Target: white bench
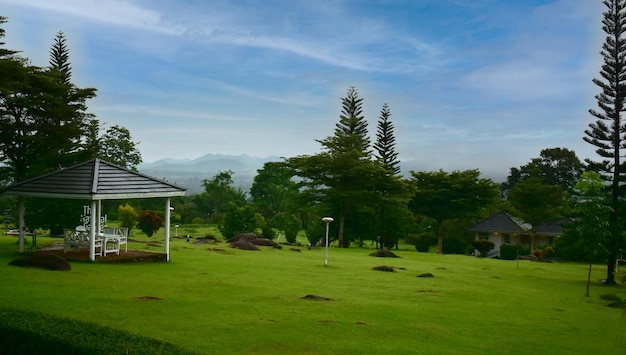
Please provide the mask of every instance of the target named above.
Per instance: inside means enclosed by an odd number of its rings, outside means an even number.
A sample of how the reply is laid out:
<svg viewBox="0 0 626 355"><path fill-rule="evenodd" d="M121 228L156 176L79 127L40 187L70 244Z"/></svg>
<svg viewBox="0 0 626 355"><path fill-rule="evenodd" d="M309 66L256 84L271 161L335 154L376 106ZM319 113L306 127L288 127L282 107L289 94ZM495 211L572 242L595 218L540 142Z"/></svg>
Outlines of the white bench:
<svg viewBox="0 0 626 355"><path fill-rule="evenodd" d="M90 232L85 230L68 229L64 229L64 252L71 251L78 251L82 247L90 248ZM102 238L96 236L95 243L95 256L102 256L102 249L103 244L102 242Z"/></svg>

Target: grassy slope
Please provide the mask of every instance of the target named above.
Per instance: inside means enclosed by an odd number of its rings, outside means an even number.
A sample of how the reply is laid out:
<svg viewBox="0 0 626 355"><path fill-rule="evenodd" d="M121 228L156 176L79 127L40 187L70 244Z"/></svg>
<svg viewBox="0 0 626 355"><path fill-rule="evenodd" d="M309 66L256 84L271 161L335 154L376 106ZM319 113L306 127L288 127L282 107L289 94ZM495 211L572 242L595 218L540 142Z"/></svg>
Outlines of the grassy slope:
<svg viewBox="0 0 626 355"><path fill-rule="evenodd" d="M607 307L599 295L610 293L626 299L626 289L622 284L610 289L594 284L591 298L585 298L586 265L534 263L494 260L451 255L424 254L411 251L398 251L399 259L368 257L372 249L330 249L328 267L324 267L324 250L279 250L245 251L230 249L225 243L216 245L195 245L180 239L171 240L171 263L114 265L72 262L72 272L57 272L13 267L6 264L15 257L15 237L0 237L0 305L92 322L96 324L174 344L188 350L206 353L376 353L525 353L580 354L617 352L625 346L626 317L621 310ZM389 265L401 268L395 273L372 271L376 265ZM308 294L330 297L333 301L309 301L301 298ZM604 269L597 265L592 280L602 279ZM150 301L136 299L145 295L162 298ZM433 273L435 278L416 278L420 273ZM131 248L146 248L145 244L131 244Z"/></svg>

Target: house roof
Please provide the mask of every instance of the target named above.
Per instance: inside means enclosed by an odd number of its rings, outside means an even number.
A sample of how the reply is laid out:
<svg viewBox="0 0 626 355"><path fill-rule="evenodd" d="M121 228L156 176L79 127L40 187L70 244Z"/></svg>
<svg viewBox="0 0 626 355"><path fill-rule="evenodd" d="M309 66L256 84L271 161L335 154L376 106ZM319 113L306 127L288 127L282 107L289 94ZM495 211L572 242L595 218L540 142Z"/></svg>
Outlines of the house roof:
<svg viewBox="0 0 626 355"><path fill-rule="evenodd" d="M529 229L527 224L525 224L518 219L513 217L506 213L502 212L499 212L478 222L467 229L468 231L484 232L517 233L525 233Z"/></svg>
<svg viewBox="0 0 626 355"><path fill-rule="evenodd" d="M561 218L556 220L539 224L535 229L536 234L540 235L553 236L560 236L563 232L563 225L572 222L572 220L568 218Z"/></svg>
<svg viewBox="0 0 626 355"><path fill-rule="evenodd" d="M499 212L478 222L467 229L468 231L492 233L499 233L512 234L516 233L521 234L528 234L532 227L529 223L525 223L521 220L504 212ZM562 225L570 220L566 218L561 218L556 220L539 224L535 228L535 235L552 236L562 235L563 229Z"/></svg>
<svg viewBox="0 0 626 355"><path fill-rule="evenodd" d="M58 171L20 182L7 187L5 194L26 196L73 199L104 200L135 198L146 198L184 196L186 189L175 185L99 159L93 159L86 162L62 169Z"/></svg>

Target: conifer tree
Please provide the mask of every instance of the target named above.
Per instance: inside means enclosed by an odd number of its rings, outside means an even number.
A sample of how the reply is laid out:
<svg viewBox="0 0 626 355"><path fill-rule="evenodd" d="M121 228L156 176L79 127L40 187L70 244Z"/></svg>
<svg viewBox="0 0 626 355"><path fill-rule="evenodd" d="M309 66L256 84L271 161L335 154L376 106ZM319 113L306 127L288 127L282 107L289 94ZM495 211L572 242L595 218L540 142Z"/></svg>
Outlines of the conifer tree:
<svg viewBox="0 0 626 355"><path fill-rule="evenodd" d="M63 32L59 31L56 36L52 47L50 51L50 57L49 64L53 71L56 71L59 76L59 80L63 83L67 85L71 85L71 68L69 60L69 50L67 49L65 36Z"/></svg>
<svg viewBox="0 0 626 355"><path fill-rule="evenodd" d="M380 163L387 170L394 175L400 174L401 169L399 165L399 161L397 159L398 154L395 150L395 144L394 127L390 119L391 113L388 104L384 102L381 112L378 123L376 138L377 138L374 147L377 152L376 157L376 161Z"/></svg>
<svg viewBox="0 0 626 355"><path fill-rule="evenodd" d="M340 119L336 126L333 136L319 141L325 148L330 157L331 164L328 168L329 178L325 183L332 188L327 196L332 200L331 204L338 207L339 220L338 243L340 247L346 247L350 244L344 242L344 230L348 213L352 208L363 196L367 190L363 188L363 184L367 182L364 172L371 169L366 167L371 165L371 144L368 134L368 124L363 114L363 101L355 87L350 87L342 101L342 111L339 117Z"/></svg>
<svg viewBox="0 0 626 355"><path fill-rule="evenodd" d="M355 154L354 158L361 159L365 159L370 158L371 154L370 146L371 144L368 134L368 124L362 112L363 98L359 97L358 91L355 87L351 87L348 91L346 97L342 98L342 111L340 115L340 120L336 125L334 135L323 140L318 140L322 145L326 147L331 154L337 154L346 153Z"/></svg>
<svg viewBox="0 0 626 355"><path fill-rule="evenodd" d="M613 210L610 219L612 234L607 244L608 254L606 283L614 284L615 265L617 254L621 248L623 240L622 233L625 218L621 200L624 196L624 183L626 179L626 166L620 159L626 152L626 124L622 116L626 95L626 41L624 37L626 30L626 0L606 0L602 2L607 8L603 15L602 28L606 35L605 40L600 53L603 58L603 64L600 71L601 78L592 80L602 90L595 96L600 110L590 109L589 113L598 120L590 124L583 139L597 148L596 153L604 160L595 162L587 160L590 168L599 172L610 184L611 206Z"/></svg>
<svg viewBox="0 0 626 355"><path fill-rule="evenodd" d="M342 109L333 135L321 140L315 140L323 146L323 151L317 155L291 158L288 163L294 170L296 175L302 178L300 184L307 187L303 192L302 196L315 203L320 213L332 215L337 222L332 224L338 226L337 238L339 247L348 247L351 239L344 240L344 230L347 226L354 231L358 229L363 230L362 225L358 220L364 215L358 212L358 208L365 208L369 207L374 188L374 177L382 174L384 169L372 161L371 143L368 134L368 125L362 111L363 100L359 95L355 87L350 87L345 97L341 99ZM356 233L352 233L352 237L356 238Z"/></svg>

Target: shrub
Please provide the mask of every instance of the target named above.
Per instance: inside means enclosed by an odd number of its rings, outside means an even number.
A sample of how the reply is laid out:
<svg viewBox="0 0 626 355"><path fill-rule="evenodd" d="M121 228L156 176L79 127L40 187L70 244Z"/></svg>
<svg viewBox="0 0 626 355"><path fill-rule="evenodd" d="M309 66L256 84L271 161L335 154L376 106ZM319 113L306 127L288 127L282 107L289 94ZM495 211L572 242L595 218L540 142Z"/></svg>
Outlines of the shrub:
<svg viewBox="0 0 626 355"><path fill-rule="evenodd" d="M623 300L615 294L614 293L611 293L607 294L603 294L599 296L600 299L610 301L618 302L622 302Z"/></svg>
<svg viewBox="0 0 626 355"><path fill-rule="evenodd" d="M137 226L142 232L146 233L148 237L151 237L159 228L163 226L163 220L155 211L146 210L139 215L137 219Z"/></svg>
<svg viewBox="0 0 626 355"><path fill-rule="evenodd" d="M448 237L449 238L444 238L443 243L443 254L465 254L467 250L468 242L460 238Z"/></svg>
<svg viewBox="0 0 626 355"><path fill-rule="evenodd" d="M554 252L554 248L551 246L546 246L542 251L541 256L545 258L546 258L553 254Z"/></svg>
<svg viewBox="0 0 626 355"><path fill-rule="evenodd" d="M426 234L409 234L403 239L407 244L411 244L415 246L416 250L419 252L429 252L430 246L436 244L436 239L430 235Z"/></svg>
<svg viewBox="0 0 626 355"><path fill-rule="evenodd" d="M287 242L291 244L296 243L297 235L301 228L301 221L295 215L291 214L280 214L271 219L270 224L276 229L284 231Z"/></svg>
<svg viewBox="0 0 626 355"><path fill-rule="evenodd" d="M135 223L138 216L136 209L131 206L126 204L118 206L118 215L120 223L120 226L125 227L131 230Z"/></svg>
<svg viewBox="0 0 626 355"><path fill-rule="evenodd" d="M264 218L251 206L246 206L232 209L224 215L224 224L219 227L220 231L225 238L229 238L242 233L246 233L255 232L259 229L263 228L266 224Z"/></svg>
<svg viewBox="0 0 626 355"><path fill-rule="evenodd" d="M518 254L518 247L517 245L509 244L502 244L500 247L500 258L504 260L515 260Z"/></svg>
<svg viewBox="0 0 626 355"><path fill-rule="evenodd" d="M325 225L321 222L312 222L308 224L306 231L306 236L308 240L312 246L316 246L325 236Z"/></svg>
<svg viewBox="0 0 626 355"><path fill-rule="evenodd" d="M492 241L485 239L480 239L478 240L474 240L471 242L472 246L480 252L481 256L486 257L488 256L489 251L493 249L495 245Z"/></svg>

